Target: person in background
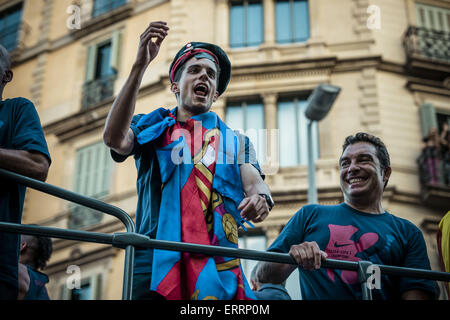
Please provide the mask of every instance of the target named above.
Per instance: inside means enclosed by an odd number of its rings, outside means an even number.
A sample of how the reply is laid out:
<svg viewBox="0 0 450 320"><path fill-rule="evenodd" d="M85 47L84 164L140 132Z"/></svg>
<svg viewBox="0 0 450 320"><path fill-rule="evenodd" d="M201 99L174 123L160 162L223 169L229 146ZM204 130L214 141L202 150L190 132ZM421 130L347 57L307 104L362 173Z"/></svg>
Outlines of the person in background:
<svg viewBox="0 0 450 320"><path fill-rule="evenodd" d="M288 292L285 287L287 281L284 281L278 284L274 283L270 283L267 278L266 265L261 263L257 263L253 269L251 273L250 281L252 288L258 300L292 300Z"/></svg>
<svg viewBox="0 0 450 320"><path fill-rule="evenodd" d="M13 79L13 72L11 68L11 63L8 51L0 44L0 168L33 178L42 181L46 180L51 160L47 145L38 114L32 102L22 97L3 100L3 92L5 88ZM18 268L20 236L17 234L0 232L0 300L16 300L18 295ZM13 182L0 179L0 222L21 223L23 206L25 197L26 187Z"/></svg>
<svg viewBox="0 0 450 320"><path fill-rule="evenodd" d="M380 139L370 134L360 132L353 136L348 136L345 140L339 161L341 190L344 196L344 202L337 205L323 205L313 204L302 207L291 219L268 250L290 254L298 263L302 296L306 300L339 300L343 299L354 300L362 299L362 292L357 273L353 271L321 268L322 261L328 258L340 260L357 261L363 260L382 265L388 265L431 270L424 238L420 229L408 220L397 217L385 210L382 205L383 194L392 172L389 154L385 145ZM372 290L373 298L379 300L391 300L395 299L414 300L436 299L439 295L439 290L435 281L413 278L388 276L381 274L380 287ZM266 266L269 281L279 283L285 280L297 266L293 265L263 262Z"/></svg>
<svg viewBox="0 0 450 320"><path fill-rule="evenodd" d="M48 276L41 272L45 268L47 263L51 256L53 248L51 239L46 237L41 237L29 235L22 235L21 238L19 264L19 291L18 300L50 300L45 286L49 281Z"/></svg>

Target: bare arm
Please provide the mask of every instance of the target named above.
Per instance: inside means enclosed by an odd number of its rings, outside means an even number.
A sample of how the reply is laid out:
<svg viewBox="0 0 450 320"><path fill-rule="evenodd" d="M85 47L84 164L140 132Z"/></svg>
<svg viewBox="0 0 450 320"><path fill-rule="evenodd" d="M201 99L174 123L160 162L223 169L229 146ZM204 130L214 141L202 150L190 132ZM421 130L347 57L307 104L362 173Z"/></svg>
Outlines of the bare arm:
<svg viewBox="0 0 450 320"><path fill-rule="evenodd" d="M106 121L103 137L105 144L119 154L126 155L130 154L134 146L134 134L130 128L131 121L135 110L135 106L138 93L144 73L150 63L157 55L163 40L167 35L168 28L165 22L152 22L141 36L136 60L133 66L130 74L124 86L116 98L108 115ZM152 38L157 38L153 42Z"/></svg>
<svg viewBox="0 0 450 320"><path fill-rule="evenodd" d="M25 297L28 292L30 285L30 277L26 265L19 263L18 272L18 276L19 280L18 283L19 287L18 294L18 300L24 300Z"/></svg>
<svg viewBox="0 0 450 320"><path fill-rule="evenodd" d="M238 210L242 210L240 215L245 219L255 222L261 222L269 215L269 207L265 199L258 194L265 194L269 196L271 195L270 191L267 185L263 180L259 172L253 165L246 163L240 166L241 179L246 197L239 205Z"/></svg>
<svg viewBox="0 0 450 320"><path fill-rule="evenodd" d="M261 269L265 268L264 269L264 280L271 283L283 283L297 267L296 265L290 264L285 264L270 262L261 262Z"/></svg>
<svg viewBox="0 0 450 320"><path fill-rule="evenodd" d="M240 166L241 179L245 194L248 196L255 194L259 194L261 193L269 195L271 194L269 188L262 178L260 174L256 168L251 164L245 163Z"/></svg>
<svg viewBox="0 0 450 320"><path fill-rule="evenodd" d="M0 148L0 167L4 169L12 171L17 173L23 175L42 181L46 180L50 164L46 156L38 152L31 151L19 150L4 149Z"/></svg>

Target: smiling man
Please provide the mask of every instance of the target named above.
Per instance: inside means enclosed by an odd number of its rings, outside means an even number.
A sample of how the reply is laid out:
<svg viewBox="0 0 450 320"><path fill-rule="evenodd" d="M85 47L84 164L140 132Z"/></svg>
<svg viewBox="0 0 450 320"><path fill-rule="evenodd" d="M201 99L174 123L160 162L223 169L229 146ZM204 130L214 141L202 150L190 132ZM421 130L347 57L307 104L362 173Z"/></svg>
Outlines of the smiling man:
<svg viewBox="0 0 450 320"><path fill-rule="evenodd" d="M238 229L245 221L261 222L266 218L273 204L269 191L255 157L255 152L248 138L229 129L216 114L209 111L212 105L226 89L231 76L231 65L225 52L219 47L210 43L196 42L188 43L179 50L169 68L170 87L176 98L178 106L172 109L159 108L148 114L134 115L136 100L143 75L152 60L156 57L169 29L166 22L152 22L141 36L137 57L127 81L112 106L105 125L104 136L105 144L112 149L111 154L115 161L122 162L129 156L134 156L138 173L137 184L138 201L136 213L136 224L138 233L157 239L237 248ZM136 251L133 285L133 299L239 299L255 298L244 276L238 259L146 249Z"/></svg>
<svg viewBox="0 0 450 320"><path fill-rule="evenodd" d="M388 183L391 174L390 159L384 143L378 138L366 133L357 133L356 135L347 137L343 146L343 152L339 160L341 189L344 196L344 203L337 205L309 205L304 207L295 214L268 250L278 252L288 252L299 264L301 290L303 299L362 299L362 293L356 272L336 269L321 269L321 262L328 258L354 261L367 260L373 263L423 269L431 269L422 232L409 221L397 217L384 210L382 206L383 192ZM381 275L381 287L373 290L373 298L382 300L401 299L432 299L438 297L438 290L435 282L421 279L391 277ZM297 266L271 263L265 263L266 271L271 274L273 282L280 282L287 278Z"/></svg>

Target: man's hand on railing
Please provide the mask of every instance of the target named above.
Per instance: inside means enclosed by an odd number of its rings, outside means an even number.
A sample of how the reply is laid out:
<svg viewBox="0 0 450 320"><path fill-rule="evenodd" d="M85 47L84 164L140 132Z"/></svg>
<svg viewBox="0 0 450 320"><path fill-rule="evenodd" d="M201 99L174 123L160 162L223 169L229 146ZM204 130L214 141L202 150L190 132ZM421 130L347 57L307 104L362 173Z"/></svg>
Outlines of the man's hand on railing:
<svg viewBox="0 0 450 320"><path fill-rule="evenodd" d="M298 245L291 246L289 253L297 262L302 268L309 270L320 269L322 261L326 260L328 256L325 252L320 249L317 243L313 241L314 242L304 242Z"/></svg>

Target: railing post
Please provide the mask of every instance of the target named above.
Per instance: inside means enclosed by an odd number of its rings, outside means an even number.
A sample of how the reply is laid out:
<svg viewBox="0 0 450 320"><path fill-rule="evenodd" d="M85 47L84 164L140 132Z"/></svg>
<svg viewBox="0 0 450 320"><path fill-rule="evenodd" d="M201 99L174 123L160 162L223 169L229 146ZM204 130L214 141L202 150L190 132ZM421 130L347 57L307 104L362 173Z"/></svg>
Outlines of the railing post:
<svg viewBox="0 0 450 320"><path fill-rule="evenodd" d="M373 264L369 261L358 261L358 272L357 270L358 276L358 280L360 283L362 291L362 299L365 300L372 300L372 293L371 288L367 285L367 281L368 281L371 275L367 272L369 267Z"/></svg>
<svg viewBox="0 0 450 320"><path fill-rule="evenodd" d="M11 180L17 183L68 201L96 210L109 214L119 219L124 225L127 232L134 233L135 231L135 224L131 217L124 211L107 203L75 193L53 185L46 183L0 168L0 176ZM125 300L131 300L132 294L132 279L134 264L134 254L135 250L133 245L127 245L125 248L125 255L124 278L122 297Z"/></svg>

